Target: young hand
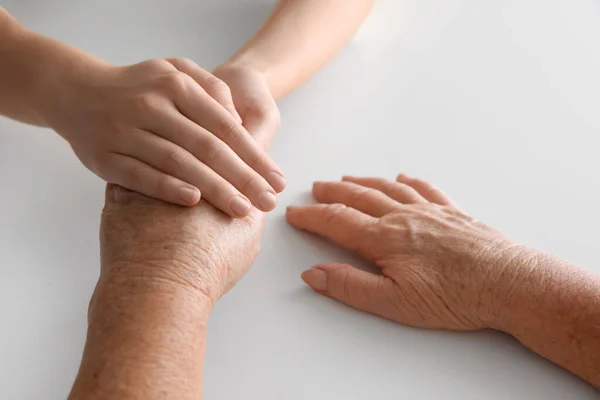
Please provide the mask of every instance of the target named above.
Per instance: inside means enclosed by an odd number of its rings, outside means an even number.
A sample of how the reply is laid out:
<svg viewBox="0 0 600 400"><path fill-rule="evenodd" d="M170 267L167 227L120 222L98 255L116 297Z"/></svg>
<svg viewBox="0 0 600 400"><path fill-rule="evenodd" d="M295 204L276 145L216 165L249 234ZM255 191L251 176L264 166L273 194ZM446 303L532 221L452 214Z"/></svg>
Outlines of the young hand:
<svg viewBox="0 0 600 400"><path fill-rule="evenodd" d="M49 108L48 124L68 140L78 157L88 168L107 181L164 201L184 205L195 205L201 196L216 207L233 217L244 217L250 213L252 204L262 211L270 211L276 206L276 192L283 190L285 183L283 175L275 163L242 126L240 117L235 110L228 86L221 80L187 59L158 59L124 67L100 66L89 69L84 76L68 78L58 86L60 94Z"/></svg>

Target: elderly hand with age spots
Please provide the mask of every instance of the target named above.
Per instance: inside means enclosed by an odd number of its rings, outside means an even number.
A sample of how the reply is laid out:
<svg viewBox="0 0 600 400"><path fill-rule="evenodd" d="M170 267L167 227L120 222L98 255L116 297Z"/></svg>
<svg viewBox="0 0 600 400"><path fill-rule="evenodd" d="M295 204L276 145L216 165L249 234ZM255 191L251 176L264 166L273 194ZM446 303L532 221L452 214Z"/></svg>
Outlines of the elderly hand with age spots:
<svg viewBox="0 0 600 400"><path fill-rule="evenodd" d="M395 182L383 179L346 177L340 182L316 182L312 194L322 204L288 208L287 219L294 226L326 237L372 262L381 269L380 275L366 272L345 264L325 263L305 271L302 276L306 283L317 292L357 308L415 327L461 330L496 329L510 334L530 349L567 369L600 388L600 310L596 302L600 295L600 277L541 252L519 245L501 233L475 220L462 211L442 192L427 182L400 175Z"/></svg>
<svg viewBox="0 0 600 400"><path fill-rule="evenodd" d="M492 289L497 283L496 279L507 266L512 257L524 250L505 236L463 213L448 197L428 183L400 175L396 182L378 178L362 178L346 177L340 182L318 182L314 184L313 193L316 200L324 204L288 208L287 219L292 225L327 237L381 267L381 276L346 265L331 263L321 264L305 272L302 278L316 291L358 308L407 324L420 327L471 330L493 326L498 315L498 301Z"/></svg>

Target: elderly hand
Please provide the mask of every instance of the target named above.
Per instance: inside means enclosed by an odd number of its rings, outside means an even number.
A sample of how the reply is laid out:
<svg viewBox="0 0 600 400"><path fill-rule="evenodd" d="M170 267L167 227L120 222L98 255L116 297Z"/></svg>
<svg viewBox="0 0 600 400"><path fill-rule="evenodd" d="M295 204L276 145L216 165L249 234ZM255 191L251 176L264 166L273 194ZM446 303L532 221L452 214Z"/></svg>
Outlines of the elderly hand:
<svg viewBox="0 0 600 400"><path fill-rule="evenodd" d="M203 198L232 217L244 217L251 212L251 203L264 212L272 210L276 203L276 192L283 190L286 181L275 163L240 124L241 120L234 107L229 89L225 83L189 60L181 59L160 59L125 67L115 67L103 64L86 67L84 77L76 73L55 84L62 95L53 100L46 111L48 124L68 140L79 158L88 168L107 181L165 201L182 205L193 205Z"/></svg>
<svg viewBox="0 0 600 400"><path fill-rule="evenodd" d="M114 185L107 185L106 201L101 224L101 282L121 277L128 282L140 280L150 285L173 286L194 291L215 301L233 286L250 267L258 251L264 220L263 214L255 210L245 219L231 219L203 201L195 207L181 207L164 203Z"/></svg>
<svg viewBox="0 0 600 400"><path fill-rule="evenodd" d="M313 195L321 204L302 207L289 207L286 218L294 226L326 237L377 265L381 270L381 275L366 272L347 265L328 262L303 272L303 279L315 291L360 309L406 324L419 327L461 330L474 330L489 327L498 328L510 318L504 306L512 293L512 288L526 269L521 266L525 250L500 233L475 220L460 210L446 195L426 182L400 175L396 182L375 178L344 178L342 182L314 183Z"/></svg>

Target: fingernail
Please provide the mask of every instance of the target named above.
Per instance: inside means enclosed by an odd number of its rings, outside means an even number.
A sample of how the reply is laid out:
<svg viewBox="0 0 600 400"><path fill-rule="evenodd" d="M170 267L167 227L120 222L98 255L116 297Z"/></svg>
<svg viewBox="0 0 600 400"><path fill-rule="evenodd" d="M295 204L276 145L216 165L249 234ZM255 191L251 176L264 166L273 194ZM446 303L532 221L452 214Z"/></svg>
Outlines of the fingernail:
<svg viewBox="0 0 600 400"><path fill-rule="evenodd" d="M315 290L323 292L327 291L327 276L326 272L318 268L313 268L303 272L301 276L305 283Z"/></svg>
<svg viewBox="0 0 600 400"><path fill-rule="evenodd" d="M322 187L323 187L323 182L317 181L313 183L312 191L314 195L316 195L320 192Z"/></svg>
<svg viewBox="0 0 600 400"><path fill-rule="evenodd" d="M272 193L268 191L266 191L261 193L258 197L258 202L261 209L261 210L265 211L269 211L276 207L276 196Z"/></svg>
<svg viewBox="0 0 600 400"><path fill-rule="evenodd" d="M244 217L249 213L251 205L249 201L245 198L241 196L237 195L232 198L230 202L230 208L233 213L238 217Z"/></svg>
<svg viewBox="0 0 600 400"><path fill-rule="evenodd" d="M277 172L271 172L267 174L266 178L268 182L273 188L275 191L280 192L285 188L286 184L285 179L283 175Z"/></svg>
<svg viewBox="0 0 600 400"><path fill-rule="evenodd" d="M182 187L179 191L179 195L181 200L185 203L189 205L193 205L197 203L200 197L200 193L198 189L194 188L186 187Z"/></svg>

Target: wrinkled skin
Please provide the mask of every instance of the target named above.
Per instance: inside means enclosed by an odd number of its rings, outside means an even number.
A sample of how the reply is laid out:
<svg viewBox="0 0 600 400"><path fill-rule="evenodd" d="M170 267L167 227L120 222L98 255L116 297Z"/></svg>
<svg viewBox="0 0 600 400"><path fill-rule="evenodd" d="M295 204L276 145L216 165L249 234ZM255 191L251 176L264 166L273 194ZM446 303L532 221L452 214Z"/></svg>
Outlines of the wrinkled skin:
<svg viewBox="0 0 600 400"><path fill-rule="evenodd" d="M257 253L264 224L264 216L256 210L244 219L232 219L205 202L188 208L167 204L114 185L107 185L106 204L102 215L101 232L101 260L103 276L115 276L122 270L127 269L141 279L173 284L198 290L215 301L232 287L250 267Z"/></svg>
<svg viewBox="0 0 600 400"><path fill-rule="evenodd" d="M313 196L322 204L288 208L287 218L292 225L327 237L377 265L381 270L381 275L365 272L348 265L329 263L316 266L303 274L304 280L316 291L353 306L411 326L460 330L473 330L498 326L505 322L504 307L514 282L518 282L519 268L513 261L527 259L522 257L524 250L505 236L465 214L443 193L426 182L399 175L397 182L376 178L346 178L341 182L314 183Z"/></svg>
<svg viewBox="0 0 600 400"><path fill-rule="evenodd" d="M138 279L169 283L200 290L215 301L237 283L251 265L258 251L265 220L264 214L254 209L246 218L233 220L204 201L193 207L185 208L155 200L115 185L108 185L101 226L101 243L102 279L112 279L125 271L127 276L133 275ZM241 116L243 124L256 141L260 148L265 149L279 128L279 112L262 75L243 68L220 67L215 73L230 86L235 105Z"/></svg>

